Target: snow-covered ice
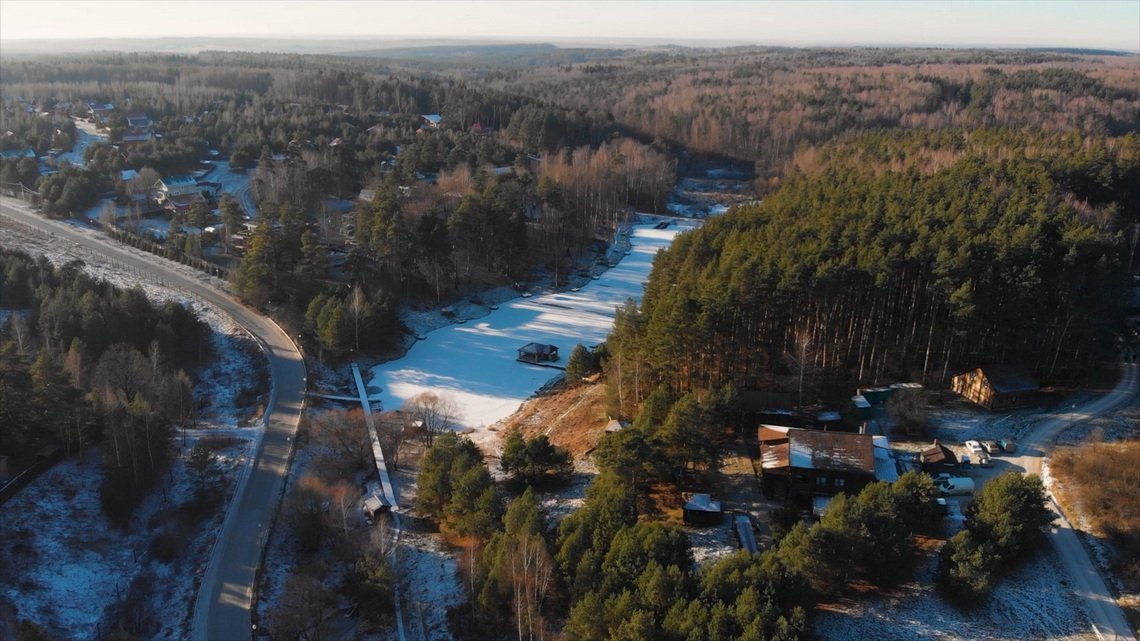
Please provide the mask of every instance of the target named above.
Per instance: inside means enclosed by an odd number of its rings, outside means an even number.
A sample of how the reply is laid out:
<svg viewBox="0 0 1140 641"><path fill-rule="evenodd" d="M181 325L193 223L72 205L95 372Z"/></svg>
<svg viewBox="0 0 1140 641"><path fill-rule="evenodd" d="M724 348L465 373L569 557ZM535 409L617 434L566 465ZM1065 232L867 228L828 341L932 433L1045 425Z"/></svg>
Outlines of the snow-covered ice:
<svg viewBox="0 0 1140 641"><path fill-rule="evenodd" d="M616 309L628 299L640 300L656 252L669 244L679 232L694 228L699 222L683 220L673 222L665 229L656 229L654 224L634 225L631 236L632 252L617 265L576 292L563 292L512 300L479 320L443 328L425 335L425 340L417 342L403 358L373 367L370 386L380 388L379 396L384 409L396 409L423 391L451 397L461 410L455 422L478 432L513 413L532 394L560 374L556 369L518 363L517 349L530 342L558 345L563 365L576 344L593 345L605 340L612 326Z"/></svg>

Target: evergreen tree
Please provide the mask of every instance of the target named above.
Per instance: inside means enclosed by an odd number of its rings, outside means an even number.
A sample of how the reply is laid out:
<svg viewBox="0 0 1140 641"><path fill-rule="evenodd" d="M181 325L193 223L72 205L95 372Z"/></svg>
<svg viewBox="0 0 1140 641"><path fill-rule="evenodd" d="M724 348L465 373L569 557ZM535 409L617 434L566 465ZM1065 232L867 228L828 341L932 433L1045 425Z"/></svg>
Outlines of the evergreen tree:
<svg viewBox="0 0 1140 641"><path fill-rule="evenodd" d="M237 270L234 283L240 297L254 308L263 308L273 294L275 267L272 231L267 221L262 219L256 228Z"/></svg>

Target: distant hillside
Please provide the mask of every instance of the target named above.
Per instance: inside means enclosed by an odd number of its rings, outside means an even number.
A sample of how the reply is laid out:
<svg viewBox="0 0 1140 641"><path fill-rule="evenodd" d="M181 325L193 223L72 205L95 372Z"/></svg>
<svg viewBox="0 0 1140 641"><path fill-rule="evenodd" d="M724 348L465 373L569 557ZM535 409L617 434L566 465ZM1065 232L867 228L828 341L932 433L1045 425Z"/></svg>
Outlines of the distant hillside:
<svg viewBox="0 0 1140 641"><path fill-rule="evenodd" d="M4 56L101 51L128 51L190 54L205 51L237 51L305 54L343 54L377 56L396 58L419 58L426 57L398 52L434 51L477 52L485 47L490 51L503 47L508 48L502 55L513 55L534 51L559 48L549 44L514 45L492 40L476 40L453 38L403 38L379 37L325 38L280 36L276 37L188 37L49 39L5 40L3 50ZM510 47L522 47L521 51L511 52ZM450 57L445 53L441 53L430 57Z"/></svg>
<svg viewBox="0 0 1140 641"><path fill-rule="evenodd" d="M1044 47L1040 48L1028 48L1027 51L1050 53L1054 53L1076 55L1119 56L1136 56L1136 51L1128 51L1101 49L1080 48Z"/></svg>
<svg viewBox="0 0 1140 641"><path fill-rule="evenodd" d="M620 57L625 51L618 49L590 48L563 48L547 43L528 44L470 44L435 46L396 47L347 52L346 55L410 61L453 62L501 66L539 66L587 62L593 60Z"/></svg>

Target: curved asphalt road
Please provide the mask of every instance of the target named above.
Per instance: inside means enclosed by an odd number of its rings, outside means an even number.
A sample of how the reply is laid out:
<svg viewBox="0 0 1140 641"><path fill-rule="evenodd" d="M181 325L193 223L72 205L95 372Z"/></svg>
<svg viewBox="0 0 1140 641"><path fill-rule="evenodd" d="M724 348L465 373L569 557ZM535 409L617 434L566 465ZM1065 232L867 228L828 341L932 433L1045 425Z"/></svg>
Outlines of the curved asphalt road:
<svg viewBox="0 0 1140 641"><path fill-rule="evenodd" d="M22 202L0 197L0 234L3 230L5 217L54 235L62 241L77 244L142 273L153 274L155 280L188 292L219 308L252 333L267 353L272 384L266 417L266 428L255 449L251 464L240 480L213 548L207 569L200 586L192 624L192 639L206 641L249 640L251 636L251 602L257 570L270 525L275 517L302 408L306 385L306 372L302 356L290 337L271 320L246 307L216 287L211 276L186 274L161 258L124 246L92 229L44 218L28 209Z"/></svg>
<svg viewBox="0 0 1140 641"><path fill-rule="evenodd" d="M1047 536L1055 547L1063 565L1072 582L1073 589L1100 638L1124 641L1137 641L1122 612L1071 525L1053 502L1050 506L1057 514L1057 527L1050 528ZM1042 463L1060 433L1076 421L1082 421L1126 405L1135 398L1140 387L1140 364L1122 364L1122 378L1109 394L1043 421L1026 440L1017 445L1025 453L1018 458L1010 457L1011 462L1022 466L1027 474L1040 474Z"/></svg>

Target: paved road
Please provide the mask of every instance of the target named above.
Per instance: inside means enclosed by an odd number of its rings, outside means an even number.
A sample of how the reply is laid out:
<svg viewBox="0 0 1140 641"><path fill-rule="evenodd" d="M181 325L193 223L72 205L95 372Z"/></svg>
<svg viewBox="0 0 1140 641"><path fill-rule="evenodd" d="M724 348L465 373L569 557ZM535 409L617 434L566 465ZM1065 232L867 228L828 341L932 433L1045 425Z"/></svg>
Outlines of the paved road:
<svg viewBox="0 0 1140 641"><path fill-rule="evenodd" d="M216 641L237 640L248 641L251 637L250 609L255 578L269 526L275 516L302 407L306 384L306 373L302 356L289 336L272 321L242 305L216 286L217 281L203 274L190 275L170 262L122 245L91 229L67 223L45 219L25 208L22 202L0 197L0 215L52 234L62 241L77 244L142 273L153 274L153 279L193 294L229 314L259 340L268 353L272 389L267 412L267 425L247 472L241 479L212 552L195 605L192 637L197 640Z"/></svg>
<svg viewBox="0 0 1140 641"><path fill-rule="evenodd" d="M1137 641L1120 608L1116 603L1073 528L1060 512L1054 502L1050 506L1057 514L1058 526L1049 530L1048 537L1055 547L1066 571L1073 583L1073 588L1089 618L1103 639L1116 639L1122 641ZM1010 461L1024 466L1026 473L1039 474L1043 461L1060 433L1075 422L1083 421L1123 406L1134 400L1140 385L1140 364L1122 364L1122 378L1111 393L1046 420L1034 430L1033 434L1017 446L1024 452L1019 458Z"/></svg>

